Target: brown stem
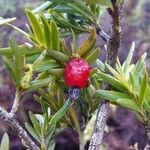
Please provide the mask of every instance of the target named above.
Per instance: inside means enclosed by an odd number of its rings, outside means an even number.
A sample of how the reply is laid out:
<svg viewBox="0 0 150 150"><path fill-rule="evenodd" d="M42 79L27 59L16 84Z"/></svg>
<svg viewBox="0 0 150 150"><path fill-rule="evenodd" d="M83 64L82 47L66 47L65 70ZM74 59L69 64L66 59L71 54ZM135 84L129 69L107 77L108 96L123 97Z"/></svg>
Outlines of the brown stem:
<svg viewBox="0 0 150 150"><path fill-rule="evenodd" d="M112 30L107 43L107 54L106 60L107 64L112 65L110 66L115 67L116 61L116 59L118 55L118 51L120 44L121 31L120 22L120 10L118 5L116 1L117 0L111 0L113 8L108 8L108 12L110 15L112 19ZM101 145L104 133L105 125L106 127L106 122L109 110L109 103L105 100L101 100L100 105L100 106L98 109L97 119L96 119L94 131L90 142L89 149L90 150L99 150L100 146ZM109 84L105 83L103 83L102 88L105 90L110 90L111 88ZM110 74L108 70L106 68L105 73Z"/></svg>

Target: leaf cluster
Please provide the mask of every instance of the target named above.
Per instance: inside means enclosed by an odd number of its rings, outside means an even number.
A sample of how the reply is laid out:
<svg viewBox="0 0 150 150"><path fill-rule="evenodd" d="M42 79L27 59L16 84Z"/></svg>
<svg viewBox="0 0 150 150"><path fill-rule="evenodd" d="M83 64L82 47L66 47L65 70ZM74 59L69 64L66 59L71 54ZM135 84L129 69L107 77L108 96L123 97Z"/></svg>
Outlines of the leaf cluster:
<svg viewBox="0 0 150 150"><path fill-rule="evenodd" d="M117 64L115 69L110 66L106 63L106 68L109 70L112 75L107 75L100 69L97 73L96 77L105 82L106 82L112 86L112 91L102 90L97 90L96 93L96 97L106 100L107 100L116 105L119 105L131 110L135 112L140 120L144 123L145 123L146 125L150 118L150 89L148 73L146 69L145 59L146 57L146 53L143 54L136 64L131 64L131 62L133 54L135 48L135 44L133 41L133 43L130 50L128 55L124 63L121 65L119 60L118 58ZM101 64L98 65L101 66Z"/></svg>

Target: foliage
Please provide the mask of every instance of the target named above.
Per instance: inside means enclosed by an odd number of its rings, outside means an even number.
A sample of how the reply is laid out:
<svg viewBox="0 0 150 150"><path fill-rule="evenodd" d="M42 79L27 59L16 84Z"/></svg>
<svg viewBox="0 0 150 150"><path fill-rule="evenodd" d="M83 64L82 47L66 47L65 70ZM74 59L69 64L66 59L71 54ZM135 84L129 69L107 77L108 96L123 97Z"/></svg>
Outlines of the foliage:
<svg viewBox="0 0 150 150"><path fill-rule="evenodd" d="M118 58L118 61L115 69L110 66L106 64L107 69L111 72L112 76L103 73L103 71L99 70L97 74L99 80L102 80L108 83L113 87L112 91L102 90L97 90L96 93L96 97L102 98L103 99L104 98L114 104L122 106L135 112L138 118L145 124L149 123L150 117L150 104L149 99L150 101L150 94L149 96L150 90L149 81L148 77L148 73L146 69L145 59L146 57L146 53L144 53L135 65L131 63L132 58L135 47L135 43L133 41L133 43L130 50L126 60L125 61L122 65L120 63Z"/></svg>
<svg viewBox="0 0 150 150"><path fill-rule="evenodd" d="M95 47L97 30L102 7L112 7L110 0L94 0L96 1L86 0L82 1L78 0L52 0L46 2L32 11L27 9L25 11L29 24L27 24L27 32L26 32L10 23L15 18L9 19L0 19L0 25L5 24L16 30L28 39L28 42L22 45L18 45L12 37L9 43L10 47L0 49L0 55L2 55L6 68L9 72L16 87L16 90L19 94L21 96L30 91L36 91L35 99L40 103L42 112L39 114L34 114L33 112L29 112L29 116L32 124L27 123L25 124L26 128L30 134L39 144L42 150L52 150L55 146L55 137L65 128L70 126L78 132L80 144L84 146L88 140L90 140L96 118L99 99L107 100L116 105L122 106L135 112L139 119L145 124L149 123L150 118L150 108L149 95L150 91L148 75L146 68L145 61L146 54L144 54L136 64L131 64L132 57L135 46L134 42L125 62L121 65L119 58L115 69L107 64L102 63L99 59L100 49ZM64 84L64 69L69 61L75 57L82 58L88 62L91 67L91 72L89 85L87 87L80 89L80 98L75 101L68 97L68 90L71 89ZM77 45L78 34L88 33L88 36L81 45ZM106 82L112 86L112 90L110 91L100 89L101 83ZM71 48L67 45L66 45L64 37L68 37L68 36L72 38ZM112 75L105 74L105 70L109 70ZM97 62L97 66L94 67L95 62ZM120 0L118 0L118 5L120 4ZM5 139L7 140L6 134Z"/></svg>
<svg viewBox="0 0 150 150"><path fill-rule="evenodd" d="M41 114L34 114L30 112L30 117L33 127L26 122L26 126L30 134L40 143L41 147L45 147L46 150L50 148L48 144L49 142L54 144L54 136L58 133L56 132L63 124L63 127L67 127L71 125L76 130L81 138L82 134L80 123L80 119L78 117L74 103L78 103L78 107L83 111L82 118L86 119L85 126L86 124L95 110L97 106L97 104L93 98L93 92L90 90L95 91L95 87L91 84L88 88L82 89L81 92L80 101L74 102L72 100L66 101L67 97L67 92L69 88L64 83L64 76L63 72L66 65L72 57L81 57L85 59L90 65L94 64L96 60L99 56L100 49L98 48L95 49L96 36L96 32L94 28L90 28L88 37L78 48L77 44L77 39L76 30L70 27L70 32L73 38L72 43L72 50L68 49L63 38L61 30L58 26L57 21L53 20L47 20L44 14L35 15L32 11L26 9L26 14L30 24L26 26L28 27L28 33L22 30L12 24L7 24L25 36L30 42L22 45L17 45L14 39L11 39L9 43L10 47L6 48L1 48L0 52L3 57L4 63L12 78L17 90L22 95L30 91L36 91L42 96L38 98L36 95L36 99L40 99L43 101L42 106L43 108L43 103L49 106L51 111L54 115L50 116L46 115L48 110L46 110ZM44 123L40 122L39 118L43 118ZM91 72L91 77L94 72L93 68ZM70 106L71 101L74 105ZM65 113L68 109L68 112L65 116Z"/></svg>
<svg viewBox="0 0 150 150"><path fill-rule="evenodd" d="M41 149L53 150L55 146L55 144L54 137L60 133L65 127L65 124L63 123L59 123L62 118L65 114L68 109L68 108L71 104L71 101L68 99L65 103L63 107L54 115L51 114L51 112L50 108L42 99L42 97L36 97L37 100L41 103L42 113L43 114L34 114L31 112L29 112L30 119L32 123L33 127L28 123L25 123L25 125L28 131L40 145Z"/></svg>

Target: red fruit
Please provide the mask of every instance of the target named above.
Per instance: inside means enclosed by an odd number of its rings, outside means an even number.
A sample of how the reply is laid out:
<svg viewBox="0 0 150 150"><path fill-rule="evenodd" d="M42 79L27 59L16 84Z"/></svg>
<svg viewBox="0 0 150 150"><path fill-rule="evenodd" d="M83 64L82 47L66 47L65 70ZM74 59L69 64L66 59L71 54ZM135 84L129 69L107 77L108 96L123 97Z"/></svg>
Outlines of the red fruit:
<svg viewBox="0 0 150 150"><path fill-rule="evenodd" d="M86 87L88 85L88 81L90 74L90 68L88 64L84 59L80 58L72 58L74 59L70 60L68 64L66 65L64 75L65 84L68 86L82 88Z"/></svg>

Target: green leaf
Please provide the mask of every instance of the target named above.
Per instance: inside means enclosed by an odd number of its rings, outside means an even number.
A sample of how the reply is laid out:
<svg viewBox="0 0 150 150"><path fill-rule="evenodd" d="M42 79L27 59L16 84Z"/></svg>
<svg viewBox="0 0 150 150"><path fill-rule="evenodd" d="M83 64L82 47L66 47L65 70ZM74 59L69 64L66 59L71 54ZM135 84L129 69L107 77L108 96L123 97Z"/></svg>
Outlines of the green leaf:
<svg viewBox="0 0 150 150"><path fill-rule="evenodd" d="M150 105L150 86L148 84L147 86L146 95L146 99Z"/></svg>
<svg viewBox="0 0 150 150"><path fill-rule="evenodd" d="M35 71L40 72L44 72L55 68L59 68L60 66L58 63L52 60L46 60L42 62L41 63L41 64L35 68Z"/></svg>
<svg viewBox="0 0 150 150"><path fill-rule="evenodd" d="M57 92L57 96L58 106L61 108L63 106L64 100L64 90L62 88L58 88Z"/></svg>
<svg viewBox="0 0 150 150"><path fill-rule="evenodd" d="M97 58L99 57L100 53L100 48L96 48L92 53L88 55L85 59L90 65L94 64Z"/></svg>
<svg viewBox="0 0 150 150"><path fill-rule="evenodd" d="M50 23L50 37L51 41L50 39L50 45L51 49L58 50L59 50L59 35L58 28L55 22L52 20Z"/></svg>
<svg viewBox="0 0 150 150"><path fill-rule="evenodd" d="M106 64L106 66L108 69L113 75L113 76L121 82L125 84L127 84L127 79L126 81L125 77L112 67L110 65Z"/></svg>
<svg viewBox="0 0 150 150"><path fill-rule="evenodd" d="M34 62L33 65L33 69L34 69L42 63L45 57L47 52L46 51L45 49L38 57Z"/></svg>
<svg viewBox="0 0 150 150"><path fill-rule="evenodd" d="M15 18L4 18L0 17L0 25L4 25L5 24L13 21L17 19Z"/></svg>
<svg viewBox="0 0 150 150"><path fill-rule="evenodd" d="M37 119L35 115L30 111L29 112L29 116L33 126L36 132L36 133L40 135L41 133L41 128L40 123Z"/></svg>
<svg viewBox="0 0 150 150"><path fill-rule="evenodd" d="M123 65L124 74L126 72L130 65L132 59L133 53L135 49L135 42L133 42L131 46L130 50L126 59Z"/></svg>
<svg viewBox="0 0 150 150"><path fill-rule="evenodd" d="M62 64L66 64L69 60L69 56L61 52L53 50L47 50L49 56L50 56L60 63Z"/></svg>
<svg viewBox="0 0 150 150"><path fill-rule="evenodd" d="M50 76L49 78L37 80L32 81L29 89L27 90L31 91L38 90L40 88L47 86L52 80L52 79Z"/></svg>
<svg viewBox="0 0 150 150"><path fill-rule="evenodd" d="M35 129L32 128L34 127L30 127L32 126L27 123L25 123L25 126L27 130L33 137L35 139L40 143L41 143L40 137L39 136L35 130Z"/></svg>
<svg viewBox="0 0 150 150"><path fill-rule="evenodd" d="M96 33L95 29L92 29L89 36L84 42L78 50L78 54L81 56L85 55L88 51L93 49L94 45L93 44L95 43L96 39Z"/></svg>
<svg viewBox="0 0 150 150"><path fill-rule="evenodd" d="M14 52L15 62L14 60L15 70L17 75L17 79L18 87L20 84L20 82L23 75L24 60L23 54L22 56L22 52L21 54L20 51L19 52L17 44L14 39L12 39L12 41L11 39L9 43L10 45L10 46Z"/></svg>
<svg viewBox="0 0 150 150"><path fill-rule="evenodd" d="M140 75L142 73L143 75L143 71L145 68L145 62L144 62L147 55L145 52L141 57L140 59L136 64L134 70L134 74L136 77Z"/></svg>
<svg viewBox="0 0 150 150"><path fill-rule="evenodd" d="M111 4L111 0L87 0L85 1L91 4L100 4L102 6L110 6Z"/></svg>
<svg viewBox="0 0 150 150"><path fill-rule="evenodd" d="M150 103L149 105L148 101L145 100L143 103L143 107L145 111L146 110L149 114L150 112Z"/></svg>
<svg viewBox="0 0 150 150"><path fill-rule="evenodd" d="M134 111L140 113L140 107L138 107L138 105L132 100L124 98L121 98L117 100L117 103L122 106L126 108Z"/></svg>
<svg viewBox="0 0 150 150"><path fill-rule="evenodd" d="M50 122L49 125L51 126L59 121L65 114L68 110L68 109L71 105L71 101L72 100L68 99L60 110L52 117Z"/></svg>
<svg viewBox="0 0 150 150"><path fill-rule="evenodd" d="M50 7L52 3L53 2L47 1L41 5L33 10L32 9L32 13L37 14L35 13L40 13L44 11Z"/></svg>
<svg viewBox="0 0 150 150"><path fill-rule="evenodd" d="M135 83L136 87L139 87L140 81L140 77L143 76L144 73L146 68L145 60L146 56L146 53L144 53L141 57L140 59L136 64L134 68L133 72L135 79Z"/></svg>
<svg viewBox="0 0 150 150"><path fill-rule="evenodd" d="M55 123L51 126L49 126L46 136L46 139L45 144L48 145L52 139L52 138L55 133L56 129L56 124Z"/></svg>
<svg viewBox="0 0 150 150"><path fill-rule="evenodd" d="M63 77L64 73L64 68L55 68L57 69L52 69L49 71L49 75L50 74L56 77L56 78L60 78Z"/></svg>
<svg viewBox="0 0 150 150"><path fill-rule="evenodd" d="M127 87L125 86L127 85L125 85L118 80L111 76L103 73L102 72L98 72L97 74L99 78L103 80L117 89L118 89L118 90L123 92L128 91Z"/></svg>
<svg viewBox="0 0 150 150"><path fill-rule="evenodd" d="M142 82L140 86L139 95L140 104L142 105L146 97L147 88L148 82L148 74L146 70L145 71L145 72Z"/></svg>
<svg viewBox="0 0 150 150"><path fill-rule="evenodd" d="M7 133L4 133L3 137L2 138L0 146L0 150L9 150L9 137Z"/></svg>
<svg viewBox="0 0 150 150"><path fill-rule="evenodd" d="M26 13L28 18L33 30L34 35L37 41L42 45L44 44L44 36L42 28L39 21L36 17L31 11L26 9Z"/></svg>
<svg viewBox="0 0 150 150"><path fill-rule="evenodd" d="M27 47L26 44L22 44L24 45L19 45L18 47L18 51L23 55L34 54L38 52L41 52L43 50L37 46ZM13 57L14 55L14 51L10 48L12 47L8 47L4 48L0 48L0 55L8 56L9 57Z"/></svg>
<svg viewBox="0 0 150 150"><path fill-rule="evenodd" d="M54 150L55 148L55 141L53 140L51 140L48 145L48 150Z"/></svg>
<svg viewBox="0 0 150 150"><path fill-rule="evenodd" d="M21 29L16 26L12 25L13 24L8 24L8 25L23 35L27 38L31 40L32 39L30 35Z"/></svg>
<svg viewBox="0 0 150 150"><path fill-rule="evenodd" d="M92 17L93 16L94 18L92 11L91 13L91 9L89 9L89 6L88 8L87 4L80 0L75 0L74 3L77 7L87 14Z"/></svg>
<svg viewBox="0 0 150 150"><path fill-rule="evenodd" d="M6 69L8 70L12 78L16 85L18 85L17 80L17 76L14 63L6 57L3 58Z"/></svg>
<svg viewBox="0 0 150 150"><path fill-rule="evenodd" d="M74 9L74 10L78 12L78 14L82 15L83 17L84 18L85 18L90 22L94 24L96 23L93 21L93 17L91 15L90 11L86 12L84 10L83 11L81 7L77 7L75 4L71 3L69 3L68 6L69 6ZM83 6L83 8L84 8L84 7Z"/></svg>
<svg viewBox="0 0 150 150"><path fill-rule="evenodd" d="M129 77L129 81L132 87L133 92L135 89L135 78L132 72L130 72Z"/></svg>
<svg viewBox="0 0 150 150"><path fill-rule="evenodd" d="M65 5L57 5L57 6L53 8L53 10L58 12L61 13L73 14L77 13L77 11L73 9L69 6Z"/></svg>
<svg viewBox="0 0 150 150"><path fill-rule="evenodd" d="M40 15L41 20L43 25L44 36L46 47L50 49L51 47L51 39L52 41L51 36L51 31L50 33L51 29L50 31L50 26L46 19L43 15Z"/></svg>
<svg viewBox="0 0 150 150"><path fill-rule="evenodd" d="M58 86L56 82L55 83L55 78L53 81L49 83L48 87L48 91L50 96L54 97L54 95L56 95L58 88Z"/></svg>
<svg viewBox="0 0 150 150"><path fill-rule="evenodd" d="M105 68L105 64L100 60L98 59L97 58L96 63L98 67L99 70L100 68L100 71L104 72Z"/></svg>
<svg viewBox="0 0 150 150"><path fill-rule="evenodd" d="M52 18L58 23L56 24L60 24L58 25L64 28L67 28L75 30L79 32L86 32L87 30L87 29L79 27L80 26L76 26L70 23L61 15L55 12L54 11L52 15L51 13Z"/></svg>
<svg viewBox="0 0 150 150"><path fill-rule="evenodd" d="M98 98L108 100L111 102L116 102L118 99L123 98L128 98L130 97L126 94L118 92L112 91L108 91L110 90L106 91L108 90L97 90L96 93L95 97L96 96Z"/></svg>
<svg viewBox="0 0 150 150"><path fill-rule="evenodd" d="M77 45L77 37L76 33L72 30L71 29L72 33L72 42L71 45L73 54L74 53L76 53Z"/></svg>

